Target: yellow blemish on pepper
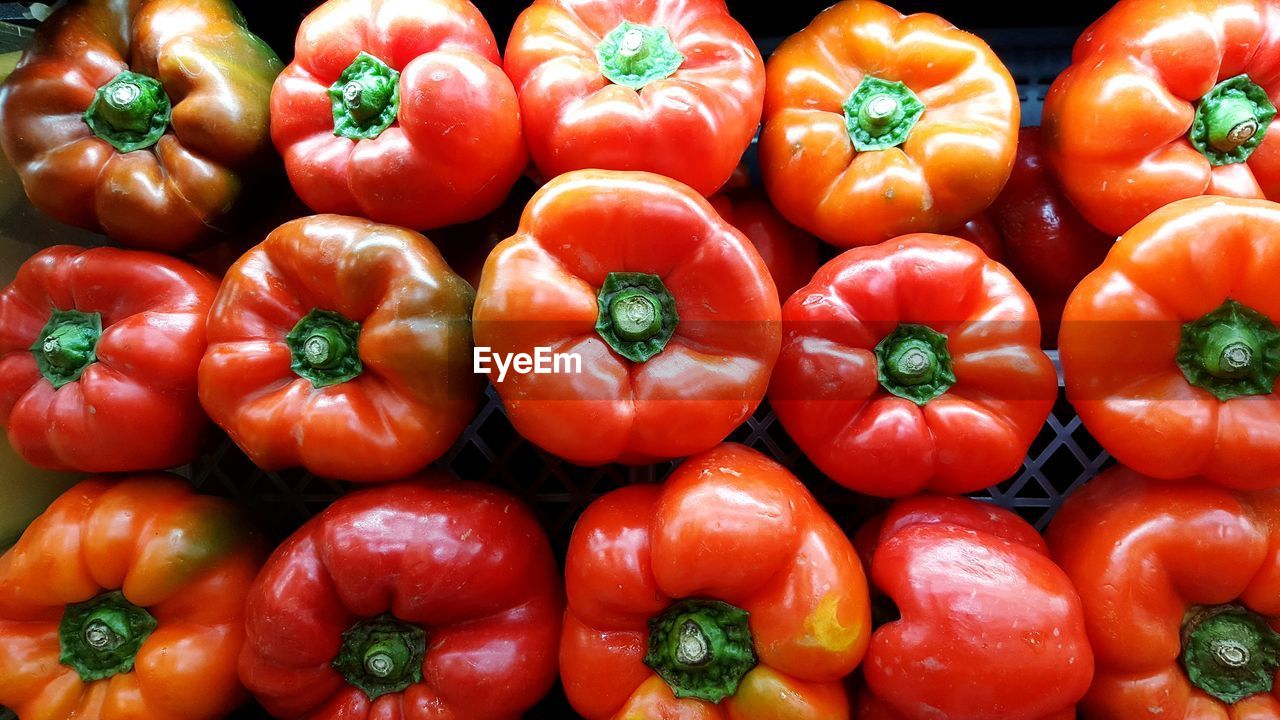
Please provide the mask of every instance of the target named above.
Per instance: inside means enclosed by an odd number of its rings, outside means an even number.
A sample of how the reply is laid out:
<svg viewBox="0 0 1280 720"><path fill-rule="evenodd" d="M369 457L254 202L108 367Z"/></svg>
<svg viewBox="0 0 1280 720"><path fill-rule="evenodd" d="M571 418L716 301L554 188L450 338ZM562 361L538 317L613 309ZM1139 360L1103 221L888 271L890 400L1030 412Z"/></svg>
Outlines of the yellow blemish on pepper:
<svg viewBox="0 0 1280 720"><path fill-rule="evenodd" d="M858 642L862 635L863 629L855 626L846 626L838 619L838 612L841 596L833 592L828 592L820 601L817 607L805 620L806 645L815 645L834 652L844 652Z"/></svg>

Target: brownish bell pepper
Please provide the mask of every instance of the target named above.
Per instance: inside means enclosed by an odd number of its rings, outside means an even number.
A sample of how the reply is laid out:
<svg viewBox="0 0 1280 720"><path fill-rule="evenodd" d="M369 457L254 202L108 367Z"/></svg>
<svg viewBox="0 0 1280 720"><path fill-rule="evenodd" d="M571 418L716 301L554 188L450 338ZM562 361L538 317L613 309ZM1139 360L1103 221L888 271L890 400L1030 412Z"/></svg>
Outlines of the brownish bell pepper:
<svg viewBox="0 0 1280 720"><path fill-rule="evenodd" d="M230 0L147 0L131 2L87 0L67 4L43 23L19 65L0 88L0 146L18 172L31 203L63 222L105 233L121 244L172 252L185 250L214 233L242 195L242 175L270 156L268 109L270 89L282 65L272 50L244 26L244 18Z"/></svg>

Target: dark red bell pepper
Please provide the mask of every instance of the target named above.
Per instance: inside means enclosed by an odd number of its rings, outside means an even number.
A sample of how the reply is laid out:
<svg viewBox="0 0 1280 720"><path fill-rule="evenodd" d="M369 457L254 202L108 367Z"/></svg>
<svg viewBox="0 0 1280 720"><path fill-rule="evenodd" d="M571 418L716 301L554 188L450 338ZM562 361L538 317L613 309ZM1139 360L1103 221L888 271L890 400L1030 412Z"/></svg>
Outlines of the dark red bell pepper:
<svg viewBox="0 0 1280 720"><path fill-rule="evenodd" d="M563 608L563 588L547 538L530 512L513 497L498 488L433 476L349 494L306 523L274 552L251 589L246 608L247 641L238 663L242 681L274 717L325 720L425 719L516 720L550 689L556 677L558 644Z"/></svg>

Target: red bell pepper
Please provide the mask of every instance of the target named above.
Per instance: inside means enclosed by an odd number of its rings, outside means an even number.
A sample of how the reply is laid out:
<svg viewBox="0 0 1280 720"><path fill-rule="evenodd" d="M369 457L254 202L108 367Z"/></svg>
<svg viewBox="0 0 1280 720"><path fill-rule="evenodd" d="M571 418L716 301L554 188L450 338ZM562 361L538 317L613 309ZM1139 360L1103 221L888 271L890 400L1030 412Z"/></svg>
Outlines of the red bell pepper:
<svg viewBox="0 0 1280 720"><path fill-rule="evenodd" d="M1121 462L1145 474L1172 480L1199 474L1214 482L1237 487L1280 487L1280 396L1275 385L1280 371L1280 283L1280 259L1275 239L1280 236L1280 203L1204 196L1174 202L1137 224L1115 243L1102 265L1083 280L1071 296L1064 313L1059 347L1068 398L1093 437Z"/></svg>
<svg viewBox="0 0 1280 720"><path fill-rule="evenodd" d="M873 0L843 0L818 15L810 25L786 40L771 56L759 148L761 168L767 190L780 212L795 224L840 247L875 244L905 233L947 231L989 206L1007 180L1014 157L1020 116L1016 87L1007 69L983 41L932 14L904 15Z"/></svg>
<svg viewBox="0 0 1280 720"><path fill-rule="evenodd" d="M871 580L895 614L874 631L863 667L864 689L859 701L858 720L1074 720L1076 704L1089 688L1094 666L1080 599L1066 574L1050 559L1047 546L1035 529L1010 511L964 498L922 495L900 501L860 531L857 543L870 559Z"/></svg>
<svg viewBox="0 0 1280 720"><path fill-rule="evenodd" d="M107 234L121 244L172 252L184 251L226 228L228 215L242 200L242 190L272 158L268 136L268 97L281 65L274 52L245 27L243 16L230 0L152 0L130 2L83 0L63 5L40 25L20 64L0 87L0 144L34 205L61 221Z"/></svg>
<svg viewBox="0 0 1280 720"><path fill-rule="evenodd" d="M395 718L466 718L470 720L515 720L549 691L556 678L556 650L564 604L559 574L547 538L530 512L509 494L494 487L433 476L348 494L306 523L273 553L250 591L246 609L247 640L240 658L240 676L248 688L274 717L343 720Z"/></svg>
<svg viewBox="0 0 1280 720"><path fill-rule="evenodd" d="M1182 481L1155 480L1116 466L1068 497L1046 535L1053 555L1079 591L1098 670L1081 707L1084 717L1166 720L1274 720L1280 717L1280 689L1273 683L1280 665L1280 553L1280 494L1274 491L1234 492L1194 478Z"/></svg>
<svg viewBox="0 0 1280 720"><path fill-rule="evenodd" d="M33 522L16 545L0 558L0 702L27 720L126 718L141 720L215 720L225 717L247 697L237 677L237 659L245 640L244 601L264 554L260 539L226 500L194 494L187 480L166 474L85 481L67 491Z"/></svg>
<svg viewBox="0 0 1280 720"><path fill-rule="evenodd" d="M479 218L500 204L528 162L515 90L502 69L495 37L479 11L468 0L329 0L309 14L298 31L294 61L282 72L271 93L271 134L296 192L315 211L348 214L417 229L432 228Z"/></svg>
<svg viewBox="0 0 1280 720"><path fill-rule="evenodd" d="M482 378L472 373L469 316L474 295L469 285L450 270L432 244L416 232L349 217L322 214L285 223L244 256L227 272L208 319L209 348L199 367L199 394L205 410L255 463L266 470L301 465L317 475L360 482L402 479L444 454L473 417Z"/></svg>
<svg viewBox="0 0 1280 720"><path fill-rule="evenodd" d="M1203 195L1280 199L1280 138L1268 131L1280 100L1280 20L1271 3L1252 0L1122 0L1086 30L1074 47L1071 66L1054 81L1044 102L1043 123L1049 160L1068 197L1091 223L1114 236L1121 234L1155 210L1180 199Z"/></svg>
<svg viewBox="0 0 1280 720"><path fill-rule="evenodd" d="M785 301L794 291L807 284L820 265L817 239L789 223L777 213L763 191L756 188L743 187L718 194L710 199L711 204L722 217L740 231L752 243L768 267L781 301Z"/></svg>
<svg viewBox="0 0 1280 720"><path fill-rule="evenodd" d="M954 493L975 491L1006 479L1016 472L1057 397L1056 373L1048 357L1039 349L1040 329L1031 299L1007 269L986 257L974 244L944 236L919 234L845 252L821 268L809 285L796 292L783 308L783 346L769 391L770 403L789 434L820 470L843 485L866 494L896 498L928 489Z"/></svg>
<svg viewBox="0 0 1280 720"><path fill-rule="evenodd" d="M474 330L477 348L494 357L533 356L539 347L567 358L558 371L549 361L544 372L502 372L494 362L488 371L518 432L548 451L582 465L615 462L642 464L704 451L723 441L762 401L777 354L780 330L777 294L764 262L743 235L723 220L705 199L676 181L648 173L589 170L564 174L544 186L529 203L516 234L499 245L487 260L475 305Z"/></svg>
<svg viewBox="0 0 1280 720"><path fill-rule="evenodd" d="M1071 292L1082 278L1102 263L1115 238L1093 227L1068 200L1050 171L1044 158L1040 128L1025 127L1020 130L1018 152L1010 180L987 212L1002 237L1005 263L1035 300L1043 329L1043 346L1056 347L1063 308Z"/></svg>
<svg viewBox="0 0 1280 720"><path fill-rule="evenodd" d="M1001 263L1005 263L1005 256L1004 241L988 213L984 212L974 216L964 224L944 234L964 239L978 246L990 259Z"/></svg>
<svg viewBox="0 0 1280 720"><path fill-rule="evenodd" d="M747 31L730 16L724 0L683 0L676 2L641 0L537 0L518 17L507 48L506 67L519 95L530 152L538 168L547 179L577 169L642 170L664 175L686 184L703 195L712 195L729 179L755 133L761 116L765 78L762 57Z"/></svg>
<svg viewBox="0 0 1280 720"><path fill-rule="evenodd" d="M712 720L747 718L788 718L792 720L844 720L850 716L843 680L856 668L866 649L870 620L866 583L859 560L847 537L798 480L777 463L741 445L726 444L684 461L662 485L635 485L616 490L591 504L574 527L566 561L568 608L561 647L562 681L571 704L585 718L658 718Z"/></svg>
<svg viewBox="0 0 1280 720"><path fill-rule="evenodd" d="M194 459L206 423L197 398L197 368L205 349L205 323L218 286L212 277L185 262L152 252L58 246L39 252L20 266L15 281L0 294L0 421L6 426L10 443L27 461L44 468L102 472L122 472L176 467Z"/></svg>

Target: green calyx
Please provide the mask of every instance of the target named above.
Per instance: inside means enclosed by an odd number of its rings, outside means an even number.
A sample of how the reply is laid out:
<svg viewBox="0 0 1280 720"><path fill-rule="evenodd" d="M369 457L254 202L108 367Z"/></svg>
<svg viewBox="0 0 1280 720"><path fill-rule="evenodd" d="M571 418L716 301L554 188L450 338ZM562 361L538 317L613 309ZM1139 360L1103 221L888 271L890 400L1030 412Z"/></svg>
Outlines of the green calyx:
<svg viewBox="0 0 1280 720"><path fill-rule="evenodd" d="M387 613L376 618L360 621L343 633L340 650L332 665L351 685L361 690L372 700L386 694L401 692L423 680L422 667L425 656L426 633L421 627L401 621Z"/></svg>
<svg viewBox="0 0 1280 720"><path fill-rule="evenodd" d="M376 138L396 120L400 101L399 77L400 73L369 53L361 52L329 89L334 120L334 135L355 140Z"/></svg>
<svg viewBox="0 0 1280 720"><path fill-rule="evenodd" d="M692 697L716 703L735 693L741 680L758 662L749 625L749 615L745 610L721 601L688 599L676 603L648 621L649 645L644 662L667 683L677 698Z"/></svg>
<svg viewBox="0 0 1280 720"><path fill-rule="evenodd" d="M1271 628L1263 617L1239 605L1192 608L1184 622L1182 635L1183 643L1182 660L1190 682L1209 694L1229 705L1252 695L1271 691L1275 674L1280 667L1280 635Z"/></svg>
<svg viewBox="0 0 1280 720"><path fill-rule="evenodd" d="M1243 74L1220 82L1202 97L1198 104L1189 133L1189 139L1193 146L1207 158L1214 167L1245 162L1262 141L1277 111L1264 90Z"/></svg>
<svg viewBox="0 0 1280 720"><path fill-rule="evenodd" d="M862 81L843 105L846 119L846 127L855 148L858 152L890 149L905 142L923 113L924 105L914 93L902 82L890 82L868 75Z"/></svg>
<svg viewBox="0 0 1280 720"><path fill-rule="evenodd" d="M1224 304L1199 319L1183 325L1176 361L1188 383L1208 391L1223 402L1238 397L1271 393L1280 372L1280 331L1265 315L1229 298Z"/></svg>
<svg viewBox="0 0 1280 720"><path fill-rule="evenodd" d="M643 363L661 352L674 333L678 320L674 299L659 276L645 273L614 272L608 274L598 294L598 317L595 330L615 352L631 361Z"/></svg>
<svg viewBox="0 0 1280 720"><path fill-rule="evenodd" d="M123 153L149 148L157 143L170 125L172 108L169 98L160 82L146 75L126 71L119 74L96 91L95 96L83 115L84 121L95 135L104 140Z"/></svg>
<svg viewBox="0 0 1280 720"><path fill-rule="evenodd" d="M321 388L346 382L359 376L364 369L358 353L359 323L349 320L337 312L318 309L313 309L296 324L286 337L286 342L292 354L291 368L299 376L312 382L314 387Z"/></svg>
<svg viewBox="0 0 1280 720"><path fill-rule="evenodd" d="M675 73L685 59L676 47L667 30L662 27L650 27L623 21L603 38L596 48L596 54L602 75L613 83L639 90L650 83L670 76Z"/></svg>
<svg viewBox="0 0 1280 720"><path fill-rule="evenodd" d="M922 406L944 393L956 383L946 336L924 325L902 324L878 343L875 349L879 382L887 391Z"/></svg>
<svg viewBox="0 0 1280 720"><path fill-rule="evenodd" d="M56 389L79 379L88 366L96 361L96 347L102 333L101 315L97 313L86 313L75 310L54 310L30 349L41 373Z"/></svg>
<svg viewBox="0 0 1280 720"><path fill-rule="evenodd" d="M59 626L60 662L76 670L85 683L104 679L133 670L136 657L142 645L157 626L157 621L150 613L128 601L120 591L103 594L84 602L66 606Z"/></svg>

